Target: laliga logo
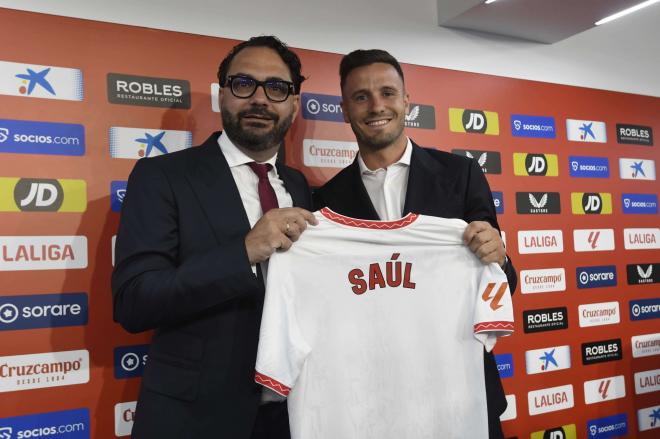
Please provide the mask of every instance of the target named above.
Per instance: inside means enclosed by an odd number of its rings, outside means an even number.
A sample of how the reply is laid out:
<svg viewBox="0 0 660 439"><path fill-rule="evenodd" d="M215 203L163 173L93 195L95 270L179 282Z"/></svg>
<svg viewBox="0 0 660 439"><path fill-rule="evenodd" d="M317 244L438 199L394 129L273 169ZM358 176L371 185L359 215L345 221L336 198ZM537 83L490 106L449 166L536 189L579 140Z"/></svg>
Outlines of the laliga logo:
<svg viewBox="0 0 660 439"><path fill-rule="evenodd" d="M0 128L0 143L2 143L6 141L8 139L9 131L7 128Z"/></svg>
<svg viewBox="0 0 660 439"><path fill-rule="evenodd" d="M0 306L0 322L7 324L13 323L19 316L19 312L17 307L10 303Z"/></svg>
<svg viewBox="0 0 660 439"><path fill-rule="evenodd" d="M319 103L316 99L309 99L306 104L306 107L309 113L315 115L319 113L321 109L321 107Z"/></svg>
<svg viewBox="0 0 660 439"><path fill-rule="evenodd" d="M124 370L129 372L133 371L139 367L140 363L138 355L134 353L130 352L126 354L121 358L121 365Z"/></svg>
<svg viewBox="0 0 660 439"><path fill-rule="evenodd" d="M520 120L514 120L514 126L517 132L518 131L521 129L522 124Z"/></svg>
<svg viewBox="0 0 660 439"><path fill-rule="evenodd" d="M500 305L500 301L508 288L508 282L503 282L495 294L491 295L497 284L495 283L488 283L488 284L482 295L482 300L486 301L486 302L490 301L490 308L495 311L504 305Z"/></svg>

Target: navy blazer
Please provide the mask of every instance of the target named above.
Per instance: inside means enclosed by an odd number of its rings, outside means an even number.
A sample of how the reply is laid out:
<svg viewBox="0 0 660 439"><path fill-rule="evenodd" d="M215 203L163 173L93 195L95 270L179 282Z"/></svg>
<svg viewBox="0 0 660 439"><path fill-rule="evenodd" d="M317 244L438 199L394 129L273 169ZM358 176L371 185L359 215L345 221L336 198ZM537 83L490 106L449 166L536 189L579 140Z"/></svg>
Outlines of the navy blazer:
<svg viewBox="0 0 660 439"><path fill-rule="evenodd" d="M462 219L468 223L476 220L486 221L499 230L492 195L487 181L480 168L474 160L434 149L421 148L413 142L407 189L403 212L403 216L410 212L431 216ZM378 220L378 215L362 182L357 157L352 164L345 168L323 186L315 191L313 195L315 209L327 207L343 215L361 219ZM491 438L500 437L499 417L505 410L507 405L493 353L485 353L484 358L484 365L488 406L489 423ZM517 285L517 275L510 259L504 267L512 294Z"/></svg>
<svg viewBox="0 0 660 439"><path fill-rule="evenodd" d="M217 141L220 133L216 131L202 146L138 161L130 176L115 247L116 263L112 277L114 319L131 333L155 329L141 386L132 438L250 438L260 398L260 388L253 380L264 291L263 281L253 274L244 243L250 225L235 182ZM295 206L311 209L311 195L305 177L300 172L278 164L277 170Z"/></svg>

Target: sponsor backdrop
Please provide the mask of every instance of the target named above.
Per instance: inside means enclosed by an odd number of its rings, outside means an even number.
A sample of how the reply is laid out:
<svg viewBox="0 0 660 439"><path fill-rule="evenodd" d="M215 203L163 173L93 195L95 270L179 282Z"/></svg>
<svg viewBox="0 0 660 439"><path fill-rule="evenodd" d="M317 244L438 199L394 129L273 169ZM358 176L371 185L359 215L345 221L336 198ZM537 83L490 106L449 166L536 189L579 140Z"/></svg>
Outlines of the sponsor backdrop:
<svg viewBox="0 0 660 439"><path fill-rule="evenodd" d="M0 277L0 437L107 438L130 435L139 381L148 358L149 334L131 335L112 322L110 283L112 249L128 176L137 159L156 156L196 145L220 126L215 79L218 63L235 41L0 9L3 46L0 62ZM641 96L410 65L403 66L412 104L406 118L407 133L420 144L476 159L489 180L510 255L520 272L520 285L514 296L516 334L499 342L495 350L510 406L502 417L507 437L555 438L658 437L660 430L660 243L656 165L660 157L654 138L660 128L660 99ZM304 83L300 113L286 141L285 162L303 170L312 185L319 186L354 159L357 148L352 132L342 119L337 72L340 55L299 50L308 80Z"/></svg>

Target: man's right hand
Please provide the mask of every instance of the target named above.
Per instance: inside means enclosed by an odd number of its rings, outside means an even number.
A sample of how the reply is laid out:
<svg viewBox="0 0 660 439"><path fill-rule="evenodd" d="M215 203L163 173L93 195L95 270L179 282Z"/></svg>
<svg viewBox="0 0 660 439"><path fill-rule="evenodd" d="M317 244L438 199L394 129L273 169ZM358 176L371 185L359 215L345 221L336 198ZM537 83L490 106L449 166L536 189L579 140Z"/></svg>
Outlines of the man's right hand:
<svg viewBox="0 0 660 439"><path fill-rule="evenodd" d="M307 227L308 223L314 225L318 223L314 215L310 212L301 208L294 207L290 208L271 209L259 220L245 238L245 244L249 260L252 265L266 260L277 250L285 251L289 249L293 242L297 241L299 237Z"/></svg>

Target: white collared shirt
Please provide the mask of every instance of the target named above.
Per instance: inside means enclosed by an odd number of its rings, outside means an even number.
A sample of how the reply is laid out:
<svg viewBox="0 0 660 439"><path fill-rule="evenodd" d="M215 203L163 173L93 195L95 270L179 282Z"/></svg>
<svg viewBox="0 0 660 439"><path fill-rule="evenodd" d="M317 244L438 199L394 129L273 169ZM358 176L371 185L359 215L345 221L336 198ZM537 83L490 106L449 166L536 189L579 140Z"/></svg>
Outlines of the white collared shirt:
<svg viewBox="0 0 660 439"><path fill-rule="evenodd" d="M382 168L375 170L370 170L366 165L358 153L358 162L362 181L365 187L373 205L381 220L392 220L401 218L403 214L403 210L405 202L412 151L412 143L408 137L406 147L403 154L399 160L386 168Z"/></svg>

